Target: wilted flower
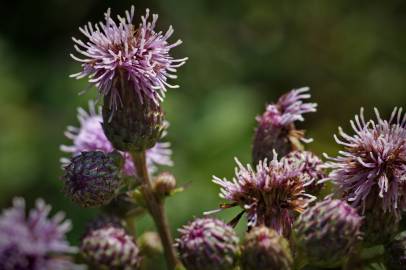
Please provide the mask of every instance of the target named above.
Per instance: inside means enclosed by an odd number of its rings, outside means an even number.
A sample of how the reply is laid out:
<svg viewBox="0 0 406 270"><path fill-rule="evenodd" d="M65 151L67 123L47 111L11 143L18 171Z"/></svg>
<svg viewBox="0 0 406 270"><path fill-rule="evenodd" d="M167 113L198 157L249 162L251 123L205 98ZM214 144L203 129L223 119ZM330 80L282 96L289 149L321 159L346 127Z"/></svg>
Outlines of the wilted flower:
<svg viewBox="0 0 406 270"><path fill-rule="evenodd" d="M302 147L299 141L307 142L311 141L304 138L304 131L296 130L295 127L294 122L299 121L304 121L303 114L316 111L317 103L304 103L303 100L312 97L307 93L309 90L308 86L303 88L295 89L280 97L277 103L268 105L265 112L260 116L257 117L258 126L255 133L253 145L253 154L254 164L258 164L259 161L265 159L265 158L272 159L274 148L279 156L284 156L293 150L300 150Z"/></svg>
<svg viewBox="0 0 406 270"><path fill-rule="evenodd" d="M65 132L65 136L73 141L73 145L70 146L62 145L60 150L76 155L85 151L101 151L107 153L113 151L114 149L112 145L105 135L102 126L103 119L102 119L100 106L96 111L95 103L92 101L89 102L89 112L88 112L81 108L78 109L78 119L80 123L80 128L69 126ZM150 173L157 171L157 165L163 165L172 166L170 143L166 142L157 142L154 147L147 150L146 153L147 166ZM135 167L131 155L126 152L121 152L125 160L123 171L125 175L130 176L135 174ZM62 158L63 163L67 163L69 161ZM162 134L165 136L166 132Z"/></svg>
<svg viewBox="0 0 406 270"><path fill-rule="evenodd" d="M268 165L266 160L260 162L257 166L255 172L248 164L245 168L237 159L236 161L238 166L235 170L236 177L231 181L214 177L213 182L221 186L220 197L226 199L232 203L221 205L221 209L239 205L247 213L248 225L249 228L262 225L272 228L281 234L289 235L293 221L296 215L304 211L310 201L314 199L313 195L305 194L304 183L301 177L301 172L297 167L289 166L286 160L278 162L276 152L272 161ZM231 224L237 222L241 214Z"/></svg>
<svg viewBox="0 0 406 270"><path fill-rule="evenodd" d="M230 270L234 269L237 259L239 248L238 244L239 240L232 227L219 220L212 218L198 218L193 221L179 230L180 234L179 239L176 240L177 248L179 252L181 261L188 270Z"/></svg>
<svg viewBox="0 0 406 270"><path fill-rule="evenodd" d="M305 188L306 192L314 195L318 193L324 184L317 182L324 179L328 176L327 175L323 167L323 163L321 159L313 153L309 151L293 151L281 159L287 160L287 163L292 166L296 166L300 171L302 175L301 177L305 184Z"/></svg>
<svg viewBox="0 0 406 270"><path fill-rule="evenodd" d="M395 237L395 239L385 247L385 260L388 267L388 269L395 270L403 270L406 264L406 231L403 231Z"/></svg>
<svg viewBox="0 0 406 270"><path fill-rule="evenodd" d="M311 265L326 267L334 267L340 265L344 259L353 249L360 239L361 235L360 231L362 220L355 209L350 206L345 202L338 200L333 200L329 199L318 203L303 212L295 223L294 228L294 236L295 244L300 252L305 255L306 258Z"/></svg>
<svg viewBox="0 0 406 270"><path fill-rule="evenodd" d="M9 270L18 270L22 269L33 270L66 270L77 269L80 267L74 264L68 255L78 252L76 248L69 245L66 239L65 235L71 228L71 224L69 220L64 220L64 213L60 212L50 219L48 216L51 210L51 206L46 204L43 200L39 199L36 202L36 207L29 211L28 217L26 216L25 201L21 198L15 198L13 201L13 207L4 210L0 218L0 269Z"/></svg>
<svg viewBox="0 0 406 270"><path fill-rule="evenodd" d="M105 153L98 151L93 151L91 152L84 152L72 158L70 163L64 167L65 174L62 178L64 185L65 194L76 203L83 207L98 207L108 204L117 194L121 186L122 182L120 175L122 160L121 155L116 152L109 153Z"/></svg>
<svg viewBox="0 0 406 270"><path fill-rule="evenodd" d="M293 267L293 261L288 242L284 237L280 235L275 231L266 227L263 226L254 228L248 233L247 233L243 248L241 260L241 265L243 270L251 270L255 269L268 270L291 270Z"/></svg>
<svg viewBox="0 0 406 270"><path fill-rule="evenodd" d="M176 69L183 65L188 58L174 59L170 54L171 49L181 44L181 39L172 44L168 43L168 39L174 32L171 25L165 34L155 31L158 15L153 13L151 21L148 8L145 16L141 17L141 22L138 27L132 24L134 13L134 5L130 11L126 11L125 17L117 16L118 24L111 17L109 8L105 14L105 21L92 25L90 22L80 30L89 41L84 42L79 39L73 38L75 49L84 59L78 57L72 54L72 58L82 63L82 71L71 76L78 79L88 77L90 82L98 88L100 94L105 96L110 95L109 107L116 109L121 105L122 99L117 90L117 85L121 79L128 80L133 86L130 91L135 91L141 102L146 98L151 100L157 104L163 100L167 88L174 88L178 87L167 82L167 78L176 79Z"/></svg>
<svg viewBox="0 0 406 270"><path fill-rule="evenodd" d="M108 269L138 269L141 262L140 252L138 247L135 242L134 238L127 233L126 230L117 223L106 220L106 224L97 223L98 226L91 225L89 229L81 240L80 251L89 262L99 267L108 267Z"/></svg>
<svg viewBox="0 0 406 270"><path fill-rule="evenodd" d="M406 115L402 116L402 109L395 108L393 111L389 121L385 120L381 118L377 109L375 109L377 120L373 120L365 121L362 108L359 116L355 115L355 121L350 121L356 135L351 136L347 134L339 127L339 133L342 139L335 136L337 143L344 146L345 150L339 152L339 156L335 158L330 158L330 162L326 165L333 170L328 177L333 180L342 196L355 207L361 207L363 211L368 210L376 211L378 208L384 212L390 212L400 219L400 214L402 210L406 209Z"/></svg>

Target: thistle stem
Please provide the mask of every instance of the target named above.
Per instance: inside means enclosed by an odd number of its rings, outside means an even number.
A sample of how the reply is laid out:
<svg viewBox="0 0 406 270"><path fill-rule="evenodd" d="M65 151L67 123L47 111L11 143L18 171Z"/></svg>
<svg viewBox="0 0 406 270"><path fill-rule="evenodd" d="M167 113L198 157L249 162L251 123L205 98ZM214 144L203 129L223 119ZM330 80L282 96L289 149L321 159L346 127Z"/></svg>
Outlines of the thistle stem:
<svg viewBox="0 0 406 270"><path fill-rule="evenodd" d="M145 155L145 151L139 152L131 152L131 153L137 172L142 184L141 187L141 191L145 199L147 208L154 221L161 239L164 249L164 253L167 265L168 270L173 270L177 268L180 264L176 256L175 250L174 250L172 237L169 228L162 201L157 198L153 192L151 183L147 169Z"/></svg>

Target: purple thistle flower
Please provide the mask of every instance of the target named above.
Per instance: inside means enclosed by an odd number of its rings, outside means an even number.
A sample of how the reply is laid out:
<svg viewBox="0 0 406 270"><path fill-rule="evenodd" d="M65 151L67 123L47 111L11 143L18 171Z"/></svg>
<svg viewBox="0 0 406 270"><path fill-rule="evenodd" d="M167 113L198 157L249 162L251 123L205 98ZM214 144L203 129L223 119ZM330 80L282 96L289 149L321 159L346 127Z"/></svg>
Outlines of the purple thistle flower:
<svg viewBox="0 0 406 270"><path fill-rule="evenodd" d="M279 98L277 103L268 105L264 114L256 118L260 124L264 123L275 126L282 127L287 127L297 121L304 121L303 114L311 112L316 112L317 103L304 103L303 100L308 99L312 96L308 93L309 89L308 87L303 87L298 89L294 89Z"/></svg>
<svg viewBox="0 0 406 270"><path fill-rule="evenodd" d="M327 167L332 169L329 177L338 186L338 190L347 201L355 207L362 208L363 213L367 210L372 210L377 208L385 212L389 212L395 215L397 219L400 219L401 211L406 209L406 115L402 115L402 109L395 108L393 111L389 121L381 118L377 109L375 109L376 121L373 120L365 121L362 107L360 114L355 116L355 121L350 121L355 134L351 136L347 134L339 127L340 140L335 134L335 139L337 143L344 146L345 150L339 152L339 156L335 158L329 158L330 162L327 163Z"/></svg>
<svg viewBox="0 0 406 270"><path fill-rule="evenodd" d="M280 97L276 104L270 104L266 107L266 111L262 115L257 117L258 127L255 132L253 147L253 153L254 165L266 158L271 159L274 148L279 155L284 156L294 150L300 150L303 148L300 143L300 141L307 143L312 141L309 139L304 139L304 130L296 130L294 123L297 121L304 121L303 114L316 111L317 105L316 103L305 103L304 100L310 98L309 90L308 86L303 88L295 89Z"/></svg>
<svg viewBox="0 0 406 270"><path fill-rule="evenodd" d="M220 197L231 202L230 204L225 204L221 205L221 209L232 207L238 205L245 210L230 223L232 224L236 223L243 213L247 212L248 228L263 225L269 227L286 236L290 234L291 227L297 213L301 213L315 197L305 193L304 185L299 168L290 166L286 160L278 161L276 153L274 153L274 158L268 165L266 159L258 164L255 172L248 164L245 168L237 159L236 161L238 166L235 170L235 178L231 181L214 176L213 182L221 186Z"/></svg>
<svg viewBox="0 0 406 270"><path fill-rule="evenodd" d="M82 152L89 151L101 151L106 153L111 152L115 149L105 135L102 126L103 119L101 115L101 107L96 112L95 104L93 101L89 101L89 113L82 108L78 108L78 119L80 123L80 128L69 126L65 132L65 136L73 141L73 145L69 146L62 145L61 150L65 152L71 153L76 156ZM154 147L147 150L146 152L146 156L148 168L151 173L155 172L157 169L157 165L173 166L173 162L171 158L172 151L170 149L170 142L157 142ZM135 175L135 168L130 154L125 152L121 152L125 160L123 172L128 176ZM63 157L62 162L64 164L70 162ZM166 135L165 131L162 137Z"/></svg>
<svg viewBox="0 0 406 270"><path fill-rule="evenodd" d="M117 16L118 24L111 17L109 8L105 14L105 21L94 25L90 23L78 29L89 40L85 42L79 39L73 38L75 50L82 55L83 59L71 54L73 59L82 63L82 71L70 76L79 79L88 77L90 82L98 88L100 95L106 96L110 93L110 108L117 109L121 102L121 98L115 85L115 81L120 73L132 83L134 90L140 99L147 98L158 104L163 100L167 88L177 88L177 85L172 85L167 82L168 78L175 79L177 68L183 65L188 58L174 59L170 54L171 49L181 44L181 39L171 44L167 41L174 31L171 25L165 33L155 31L158 15L153 13L151 21L149 9L146 10L146 15L141 17L141 22L138 27L132 24L135 9L133 5L130 11L126 11L125 17Z"/></svg>
<svg viewBox="0 0 406 270"><path fill-rule="evenodd" d="M71 224L69 220L64 220L64 213L60 212L50 219L48 216L52 206L45 204L44 200L38 199L36 202L36 207L30 211L26 217L25 208L25 201L21 198L15 198L13 201L13 207L4 210L0 218L0 269L9 270L25 269L30 270L64 270L77 269L82 268L73 263L68 255L77 252L77 248L70 246L64 235L71 229Z"/></svg>

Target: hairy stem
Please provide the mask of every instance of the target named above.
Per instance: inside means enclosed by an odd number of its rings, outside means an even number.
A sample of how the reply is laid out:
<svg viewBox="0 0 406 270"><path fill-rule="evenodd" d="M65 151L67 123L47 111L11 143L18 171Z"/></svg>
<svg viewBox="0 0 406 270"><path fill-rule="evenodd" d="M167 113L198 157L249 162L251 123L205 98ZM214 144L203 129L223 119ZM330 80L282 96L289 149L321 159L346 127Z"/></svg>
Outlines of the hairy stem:
<svg viewBox="0 0 406 270"><path fill-rule="evenodd" d="M180 264L178 260L173 246L173 242L169 228L162 201L157 198L153 192L152 187L147 169L145 155L145 151L141 152L131 152L134 163L136 167L137 173L140 178L142 184L141 187L141 191L145 199L148 210L154 221L161 239L164 249L164 253L168 269L173 270L177 268Z"/></svg>

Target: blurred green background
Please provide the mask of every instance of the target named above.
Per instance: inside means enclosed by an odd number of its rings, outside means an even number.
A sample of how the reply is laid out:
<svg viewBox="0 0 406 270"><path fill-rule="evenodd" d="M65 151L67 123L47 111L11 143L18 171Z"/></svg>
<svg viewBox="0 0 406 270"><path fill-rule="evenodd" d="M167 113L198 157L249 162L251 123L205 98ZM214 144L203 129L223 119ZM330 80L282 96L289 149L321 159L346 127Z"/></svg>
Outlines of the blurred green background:
<svg viewBox="0 0 406 270"><path fill-rule="evenodd" d="M406 24L406 1L314 1L269 1L162 0L138 1L53 0L34 1L23 0L1 2L0 32L0 208L8 206L13 196L24 196L31 204L36 197L43 197L58 210L64 210L74 223L74 229L69 238L76 244L86 222L97 214L97 210L81 209L63 196L61 189L59 158L63 155L59 150L59 145L70 143L63 135L66 125L77 125L76 106L87 106L87 99L94 97L94 90L81 97L77 93L87 86L86 80L78 81L68 78L69 74L77 72L81 67L68 56L73 50L71 36L83 38L77 29L89 21L101 21L106 8L112 7L113 14L121 14L132 5L136 5L137 18L143 15L146 7L159 14L158 28L164 30L171 24L176 28L172 41L181 38L185 43L174 50L174 54L179 57L189 56L189 62L178 71L180 89L170 90L164 103L168 119L171 123L168 139L172 144L175 165L172 169L180 184L191 183L186 192L168 200L168 213L174 231L188 220L204 211L216 208L220 200L217 195L218 189L211 181L211 175L232 177L234 169L234 155L245 163L250 162L251 142L256 116L262 112L267 102L275 101L279 95L293 88L310 85L314 101L319 103L318 113L306 116L307 122L300 124L316 141L308 146L317 153L325 152L334 154L338 149L332 137L339 125L349 130L348 122L363 105L368 116L372 115L372 108L376 105L386 117L395 106L404 106L406 102L406 36L403 29ZM145 217L138 222L139 231L153 228L150 220ZM236 211L230 210L219 215L228 220ZM244 229L244 223L238 226L240 231Z"/></svg>

